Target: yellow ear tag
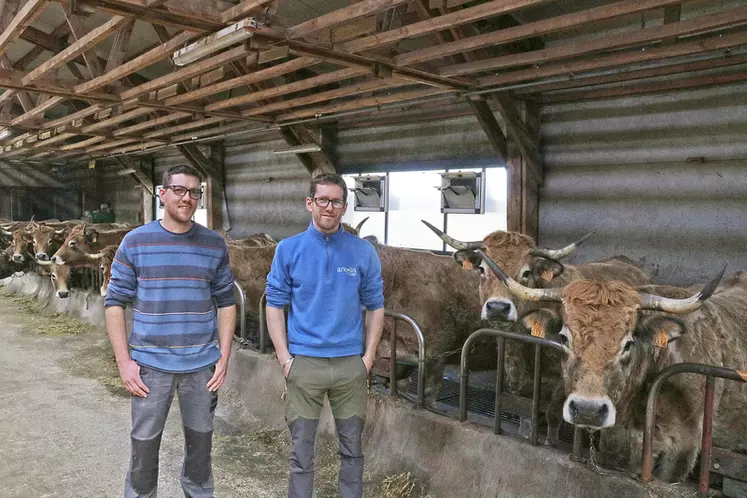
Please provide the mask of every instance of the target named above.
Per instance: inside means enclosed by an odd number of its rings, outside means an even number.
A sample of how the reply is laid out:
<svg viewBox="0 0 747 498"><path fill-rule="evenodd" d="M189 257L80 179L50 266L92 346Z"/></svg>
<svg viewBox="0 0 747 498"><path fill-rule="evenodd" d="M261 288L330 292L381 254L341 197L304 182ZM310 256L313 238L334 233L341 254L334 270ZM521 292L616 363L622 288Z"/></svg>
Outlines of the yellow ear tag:
<svg viewBox="0 0 747 498"><path fill-rule="evenodd" d="M546 281L549 282L554 278L554 274L552 270L546 270L541 274L541 278Z"/></svg>
<svg viewBox="0 0 747 498"><path fill-rule="evenodd" d="M543 338L545 337L545 333L544 329L541 324L542 323L536 322L532 325L531 331L531 335L536 337Z"/></svg>
<svg viewBox="0 0 747 498"><path fill-rule="evenodd" d="M667 347L668 343L668 334L663 331L658 331L655 335L653 339L653 343L655 347L659 348L663 348Z"/></svg>
<svg viewBox="0 0 747 498"><path fill-rule="evenodd" d="M463 269L466 270L471 270L473 269L473 265L471 261L467 260L463 260L462 265Z"/></svg>

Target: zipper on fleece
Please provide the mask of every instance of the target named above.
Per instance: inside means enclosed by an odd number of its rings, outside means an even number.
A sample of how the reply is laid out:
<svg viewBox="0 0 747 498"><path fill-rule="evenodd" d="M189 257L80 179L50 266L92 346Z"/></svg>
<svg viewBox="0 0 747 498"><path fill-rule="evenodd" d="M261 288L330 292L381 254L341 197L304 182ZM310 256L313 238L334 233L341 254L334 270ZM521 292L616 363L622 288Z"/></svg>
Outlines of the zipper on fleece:
<svg viewBox="0 0 747 498"><path fill-rule="evenodd" d="M328 281L329 279L329 258L328 249L329 235L325 235L325 280Z"/></svg>

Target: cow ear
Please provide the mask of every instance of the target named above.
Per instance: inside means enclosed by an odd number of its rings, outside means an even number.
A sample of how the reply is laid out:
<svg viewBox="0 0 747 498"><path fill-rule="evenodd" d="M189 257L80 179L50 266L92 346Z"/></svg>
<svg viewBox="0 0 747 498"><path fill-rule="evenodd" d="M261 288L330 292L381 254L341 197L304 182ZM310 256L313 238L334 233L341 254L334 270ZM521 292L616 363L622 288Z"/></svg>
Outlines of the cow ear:
<svg viewBox="0 0 747 498"><path fill-rule="evenodd" d="M563 273L564 267L561 263L553 259L541 258L536 258L532 263L532 271L535 281L543 282L549 282Z"/></svg>
<svg viewBox="0 0 747 498"><path fill-rule="evenodd" d="M524 332L536 337L552 339L556 337L562 328L562 320L559 314L553 310L545 309L538 309L526 313L518 322L524 330Z"/></svg>
<svg viewBox="0 0 747 498"><path fill-rule="evenodd" d="M482 258L476 251L468 250L458 250L452 255L456 262L466 270L476 270L480 266L482 262Z"/></svg>
<svg viewBox="0 0 747 498"><path fill-rule="evenodd" d="M641 318L637 326L636 336L645 341L650 342L657 348L664 348L671 342L681 337L685 334L686 330L685 324L680 318L671 316L658 315Z"/></svg>

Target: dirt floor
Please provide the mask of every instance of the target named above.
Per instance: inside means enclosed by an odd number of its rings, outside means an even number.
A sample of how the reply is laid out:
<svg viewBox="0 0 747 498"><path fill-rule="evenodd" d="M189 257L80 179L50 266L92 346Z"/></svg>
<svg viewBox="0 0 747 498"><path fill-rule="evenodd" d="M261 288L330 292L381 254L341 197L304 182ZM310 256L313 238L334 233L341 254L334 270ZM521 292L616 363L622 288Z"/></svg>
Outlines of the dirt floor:
<svg viewBox="0 0 747 498"><path fill-rule="evenodd" d="M70 497L117 497L122 495L122 484L129 456L129 396L120 384L112 351L104 331L65 315L44 313L34 299L0 292L0 371L7 387L0 396L0 437L4 442L0 447L0 470L1 496L11 498ZM231 392L221 392L217 416L213 455L217 497L281 497L287 494L289 440L287 431L267 428L251 421L253 417L236 417L235 413L248 412ZM162 442L159 496L176 498L183 495L178 483L183 447L178 407L173 406ZM372 498L423 498L429 495L409 474L371 475L367 472L365 478L365 496ZM317 453L317 498L338 496L336 488L338 462L335 445L328 441L320 441Z"/></svg>

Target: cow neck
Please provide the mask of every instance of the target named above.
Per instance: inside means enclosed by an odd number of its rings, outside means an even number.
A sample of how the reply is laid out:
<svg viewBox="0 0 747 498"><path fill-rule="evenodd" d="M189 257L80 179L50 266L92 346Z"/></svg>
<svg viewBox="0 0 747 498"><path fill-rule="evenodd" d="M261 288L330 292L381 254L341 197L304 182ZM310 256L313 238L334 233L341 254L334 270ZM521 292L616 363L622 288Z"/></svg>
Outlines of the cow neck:
<svg viewBox="0 0 747 498"><path fill-rule="evenodd" d="M309 225L307 230L307 234L314 240L322 244L334 243L338 241L342 238L344 230L341 223L338 226L338 230L331 234L326 234L318 230L314 225L312 220Z"/></svg>
<svg viewBox="0 0 747 498"><path fill-rule="evenodd" d="M186 236L190 235L195 229L197 223L193 222L191 227L188 231L184 232L173 232L164 227L160 220L157 221L157 222L160 228L166 233L173 236L178 237Z"/></svg>

